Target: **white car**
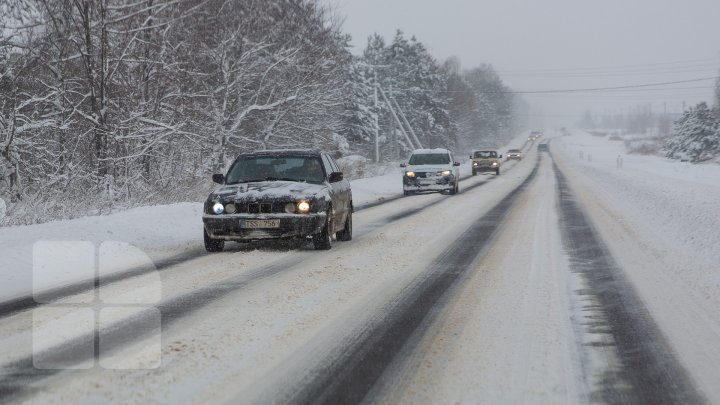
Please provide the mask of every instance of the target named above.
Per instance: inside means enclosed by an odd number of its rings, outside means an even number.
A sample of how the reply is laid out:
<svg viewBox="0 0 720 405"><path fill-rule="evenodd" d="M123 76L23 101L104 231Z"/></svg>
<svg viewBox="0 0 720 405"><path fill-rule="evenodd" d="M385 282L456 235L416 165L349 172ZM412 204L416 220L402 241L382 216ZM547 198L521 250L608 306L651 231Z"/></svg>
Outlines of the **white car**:
<svg viewBox="0 0 720 405"><path fill-rule="evenodd" d="M450 151L446 149L437 148L435 149L417 149L413 151L407 163L400 164L404 168L403 183L404 195L410 195L420 191L431 191L446 192L453 195L459 192L459 170L460 162L455 161Z"/></svg>

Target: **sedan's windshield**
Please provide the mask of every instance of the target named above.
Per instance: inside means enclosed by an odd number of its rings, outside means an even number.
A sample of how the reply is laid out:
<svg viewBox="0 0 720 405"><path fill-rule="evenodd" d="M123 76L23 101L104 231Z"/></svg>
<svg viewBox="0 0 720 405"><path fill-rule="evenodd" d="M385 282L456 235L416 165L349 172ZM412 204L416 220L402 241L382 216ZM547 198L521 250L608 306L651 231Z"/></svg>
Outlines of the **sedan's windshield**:
<svg viewBox="0 0 720 405"><path fill-rule="evenodd" d="M412 165L417 165L440 164L450 164L450 159L448 153L427 153L425 154L414 154L410 157L409 164Z"/></svg>
<svg viewBox="0 0 720 405"><path fill-rule="evenodd" d="M317 157L303 156L249 156L238 159L231 168L227 176L227 184L263 181L275 181L279 180L294 181L314 183L321 183L324 179L324 174L322 170L320 161Z"/></svg>

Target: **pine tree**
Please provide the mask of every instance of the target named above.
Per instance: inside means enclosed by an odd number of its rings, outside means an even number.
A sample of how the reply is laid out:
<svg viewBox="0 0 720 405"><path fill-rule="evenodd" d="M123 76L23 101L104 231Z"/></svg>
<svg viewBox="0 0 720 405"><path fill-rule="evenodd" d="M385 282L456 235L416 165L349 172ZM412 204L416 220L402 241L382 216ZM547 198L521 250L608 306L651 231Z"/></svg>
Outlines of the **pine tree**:
<svg viewBox="0 0 720 405"><path fill-rule="evenodd" d="M686 160L695 163L709 160L720 155L720 122L715 118L705 102L701 102L695 106L685 111L681 117L675 123L673 136L667 141L663 148L666 157L677 159Z"/></svg>

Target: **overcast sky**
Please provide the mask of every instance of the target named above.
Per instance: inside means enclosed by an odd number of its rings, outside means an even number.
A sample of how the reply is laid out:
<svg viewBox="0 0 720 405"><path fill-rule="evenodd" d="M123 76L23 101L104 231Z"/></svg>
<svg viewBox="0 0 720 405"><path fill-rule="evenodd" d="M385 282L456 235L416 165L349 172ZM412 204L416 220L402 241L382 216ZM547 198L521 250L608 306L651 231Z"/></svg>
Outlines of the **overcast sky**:
<svg viewBox="0 0 720 405"><path fill-rule="evenodd" d="M691 80L717 76L720 68L720 0L434 0L323 0L335 6L337 13L344 17L344 30L352 35L356 54L361 52L369 35L376 32L390 40L398 28L408 36L415 35L439 61L453 55L459 57L465 69L484 63L492 63L507 85L518 91L596 88ZM591 93L523 94L533 107L532 115L543 113L549 120L574 122L586 108L605 113L623 112L638 104L649 105L655 110L681 111L683 100L689 105L701 101L712 101L713 80L706 80L673 85Z"/></svg>

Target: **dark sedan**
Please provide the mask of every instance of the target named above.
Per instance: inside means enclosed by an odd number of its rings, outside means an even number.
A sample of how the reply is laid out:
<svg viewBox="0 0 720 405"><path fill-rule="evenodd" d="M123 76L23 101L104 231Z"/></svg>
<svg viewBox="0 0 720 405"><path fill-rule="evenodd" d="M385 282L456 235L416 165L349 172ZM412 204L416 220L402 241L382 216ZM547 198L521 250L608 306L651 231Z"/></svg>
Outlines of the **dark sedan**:
<svg viewBox="0 0 720 405"><path fill-rule="evenodd" d="M315 249L330 249L333 236L340 241L349 241L352 237L352 217L353 209L350 185L331 156L323 152L303 150L270 150L239 155L226 175L214 174L212 180L223 185L210 194L204 205L204 241L206 249L211 252L223 251L225 241L238 241L243 242L267 239L311 239Z"/></svg>

